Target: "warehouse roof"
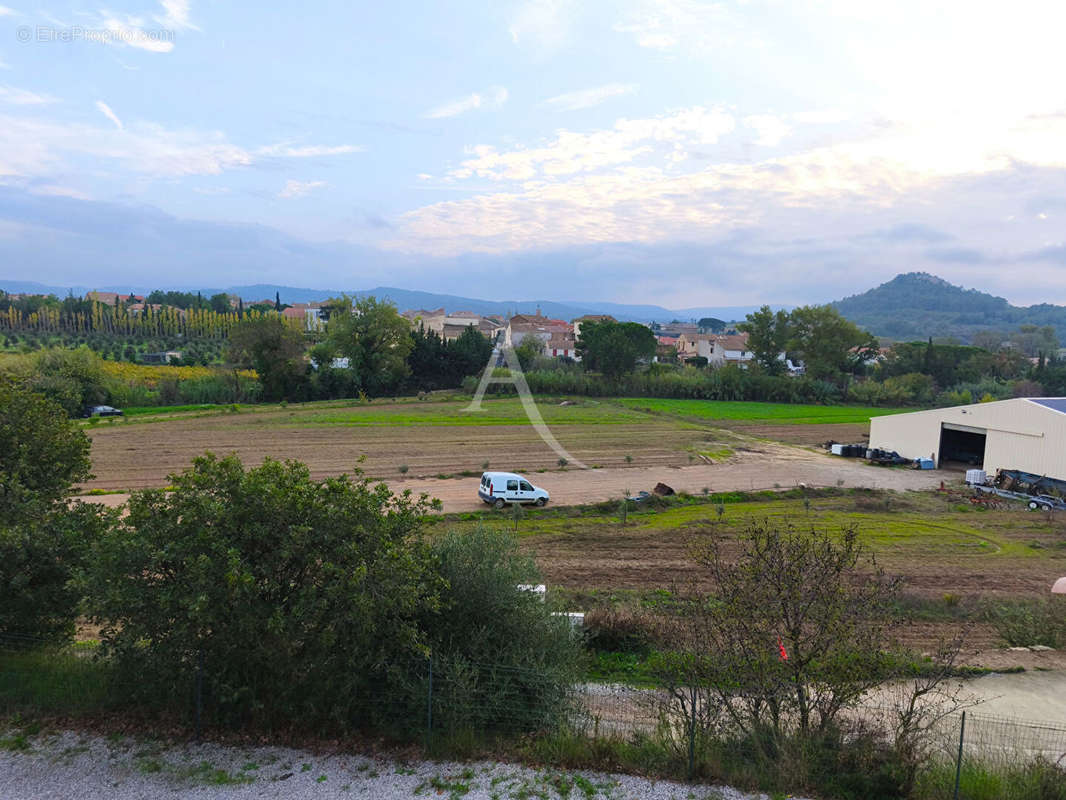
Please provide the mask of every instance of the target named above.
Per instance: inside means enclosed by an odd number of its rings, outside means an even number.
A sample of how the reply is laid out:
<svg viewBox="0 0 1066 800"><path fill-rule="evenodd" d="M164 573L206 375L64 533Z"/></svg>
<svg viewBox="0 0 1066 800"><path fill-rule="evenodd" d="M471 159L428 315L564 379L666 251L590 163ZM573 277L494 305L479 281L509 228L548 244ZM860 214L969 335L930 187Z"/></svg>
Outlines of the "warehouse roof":
<svg viewBox="0 0 1066 800"><path fill-rule="evenodd" d="M1056 397L1054 398L1025 398L1029 401L1040 405L1061 413L1066 413L1066 397Z"/></svg>

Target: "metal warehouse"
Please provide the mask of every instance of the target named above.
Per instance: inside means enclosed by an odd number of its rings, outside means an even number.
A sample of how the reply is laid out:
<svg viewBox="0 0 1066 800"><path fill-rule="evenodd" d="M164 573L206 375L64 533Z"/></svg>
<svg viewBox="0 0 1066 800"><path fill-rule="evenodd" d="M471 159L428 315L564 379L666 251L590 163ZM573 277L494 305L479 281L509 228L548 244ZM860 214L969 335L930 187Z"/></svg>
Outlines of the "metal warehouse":
<svg viewBox="0 0 1066 800"><path fill-rule="evenodd" d="M870 447L896 451L906 458L932 457L937 467L957 465L980 467L990 474L1001 469L1020 470L1057 479L1066 479L1066 398L1021 398L871 418Z"/></svg>

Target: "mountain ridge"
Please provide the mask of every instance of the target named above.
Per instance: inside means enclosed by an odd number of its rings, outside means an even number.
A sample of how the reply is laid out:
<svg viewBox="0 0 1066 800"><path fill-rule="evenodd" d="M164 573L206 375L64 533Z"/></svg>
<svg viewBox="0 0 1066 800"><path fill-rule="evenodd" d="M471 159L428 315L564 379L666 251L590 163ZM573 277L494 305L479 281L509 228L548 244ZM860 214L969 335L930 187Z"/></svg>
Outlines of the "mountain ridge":
<svg viewBox="0 0 1066 800"><path fill-rule="evenodd" d="M247 302L273 298L277 293L285 303L310 302L336 297L343 293L360 298L370 296L391 300L400 310L444 307L451 311L466 310L481 314L533 313L539 307L545 315L569 320L587 314L610 314L622 320L643 322L697 319L701 317L716 317L728 321L740 320L759 306L731 306L672 309L650 304L623 304L610 302L533 300L487 300L465 296L381 286L363 290L317 289L268 284L256 284L214 288L195 287L93 286L58 287L36 282L0 279L0 289L11 292L56 294L62 298L70 292L80 297L93 290L145 294L155 289L203 292L205 296L220 292L238 295Z"/></svg>

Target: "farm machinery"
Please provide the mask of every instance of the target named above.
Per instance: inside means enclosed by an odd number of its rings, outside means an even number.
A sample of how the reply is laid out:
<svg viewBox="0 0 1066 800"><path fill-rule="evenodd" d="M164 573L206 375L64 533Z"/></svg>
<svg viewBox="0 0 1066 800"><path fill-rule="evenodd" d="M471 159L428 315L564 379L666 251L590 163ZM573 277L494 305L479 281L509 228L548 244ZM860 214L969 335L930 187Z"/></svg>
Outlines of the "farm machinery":
<svg viewBox="0 0 1066 800"><path fill-rule="evenodd" d="M982 470L967 470L966 482L975 492L970 501L976 505L995 506L998 502L994 497L1023 503L1031 510L1066 510L1066 481L1018 470L1000 469L993 479L989 479Z"/></svg>

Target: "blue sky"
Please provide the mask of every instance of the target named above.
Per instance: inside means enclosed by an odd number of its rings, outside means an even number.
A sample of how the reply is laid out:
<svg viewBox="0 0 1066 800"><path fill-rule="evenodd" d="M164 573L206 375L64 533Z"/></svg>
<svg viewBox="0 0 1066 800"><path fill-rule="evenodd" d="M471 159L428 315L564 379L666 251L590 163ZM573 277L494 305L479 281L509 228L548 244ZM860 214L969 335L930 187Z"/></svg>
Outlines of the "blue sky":
<svg viewBox="0 0 1066 800"><path fill-rule="evenodd" d="M1066 85L1061 35L1066 12L1047 2L1000 3L838 0L660 0L373 3L311 2L276 10L242 2L94 0L84 3L1 1L0 56L0 277L58 284L221 285L262 282L343 288L394 285L492 298L527 296L688 306L822 301L864 290L900 272L921 269L1025 303L1066 301Z"/></svg>

